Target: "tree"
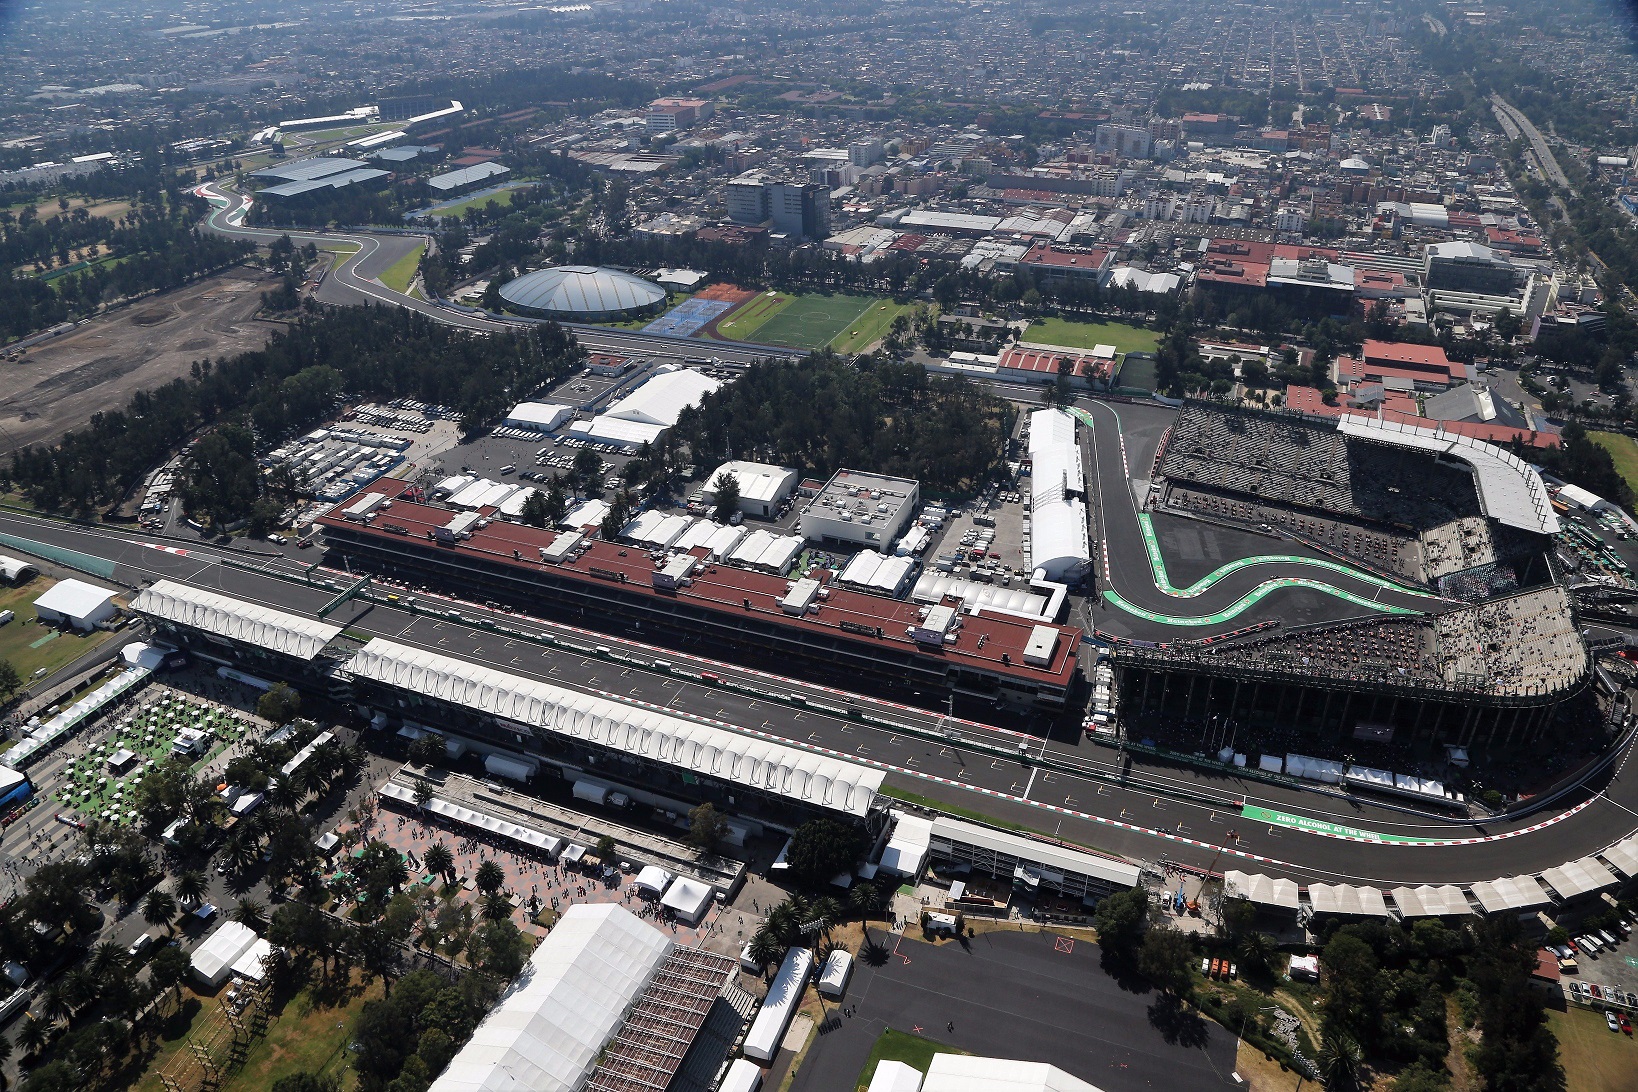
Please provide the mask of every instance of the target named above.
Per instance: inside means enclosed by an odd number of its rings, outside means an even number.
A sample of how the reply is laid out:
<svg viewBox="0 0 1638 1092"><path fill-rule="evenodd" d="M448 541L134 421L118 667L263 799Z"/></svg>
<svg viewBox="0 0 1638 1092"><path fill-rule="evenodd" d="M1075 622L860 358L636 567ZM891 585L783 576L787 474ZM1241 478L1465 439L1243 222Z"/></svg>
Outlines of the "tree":
<svg viewBox="0 0 1638 1092"><path fill-rule="evenodd" d="M748 953L752 961L758 963L765 970L783 957L784 949L770 929L764 927L756 932L750 940Z"/></svg>
<svg viewBox="0 0 1638 1092"><path fill-rule="evenodd" d="M1266 972L1271 966L1278 949L1275 938L1268 934L1260 931L1250 931L1242 937L1237 949L1239 957L1248 968L1253 968Z"/></svg>
<svg viewBox="0 0 1638 1092"><path fill-rule="evenodd" d="M869 881L860 881L849 890L849 903L866 921L882 908L884 891Z"/></svg>
<svg viewBox="0 0 1638 1092"><path fill-rule="evenodd" d="M542 511L545 521L541 526L555 526L566 517L568 509L567 499L561 482L554 477L546 493Z"/></svg>
<svg viewBox="0 0 1638 1092"><path fill-rule="evenodd" d="M739 511L741 496L740 484L736 475L729 472L721 472L712 484L715 494L713 517L717 522L727 524Z"/></svg>
<svg viewBox="0 0 1638 1092"><path fill-rule="evenodd" d="M257 715L273 724L281 726L289 723L299 715L301 704L300 695L284 682L279 682L261 696L257 704Z"/></svg>
<svg viewBox="0 0 1638 1092"><path fill-rule="evenodd" d="M240 899L231 914L232 920L256 930L259 932L266 929L266 906L251 897L247 896Z"/></svg>
<svg viewBox="0 0 1638 1092"><path fill-rule="evenodd" d="M22 687L24 681L16 668L9 660L0 659L0 702L8 699Z"/></svg>
<svg viewBox="0 0 1638 1092"><path fill-rule="evenodd" d="M1376 986L1379 962L1375 952L1367 942L1349 931L1338 931L1321 951L1321 962L1326 974L1327 1001L1326 1012L1328 1022L1351 1035L1373 1035L1380 1022L1381 1002Z"/></svg>
<svg viewBox="0 0 1638 1092"><path fill-rule="evenodd" d="M167 990L178 989L191 972L191 962L189 956L178 947L171 945L164 945L149 963L150 980L162 991Z"/></svg>
<svg viewBox="0 0 1638 1092"><path fill-rule="evenodd" d="M447 846L440 842L430 845L424 855L423 862L428 872L448 878L453 873L454 861L453 855Z"/></svg>
<svg viewBox="0 0 1638 1092"><path fill-rule="evenodd" d="M787 856L787 862L792 878L799 887L817 890L839 874L849 873L868 845L868 839L862 828L855 824L829 818L820 818L802 824L793 834Z"/></svg>
<svg viewBox="0 0 1638 1092"><path fill-rule="evenodd" d="M481 916L485 919L491 921L509 919L513 910L512 903L503 895L496 893L492 893L482 896L481 905Z"/></svg>
<svg viewBox="0 0 1638 1092"><path fill-rule="evenodd" d="M282 1077L272 1083L270 1092L340 1092L341 1085L339 1076L332 1074L315 1074L304 1072L299 1072Z"/></svg>
<svg viewBox="0 0 1638 1092"><path fill-rule="evenodd" d="M493 894L499 891L505 880L505 873L499 864L492 860L485 860L476 868L475 881L478 890L485 895Z"/></svg>
<svg viewBox="0 0 1638 1092"><path fill-rule="evenodd" d="M1183 997L1189 992L1191 985L1190 966L1195 956L1189 937L1175 929L1167 927L1148 930L1144 936L1138 959L1138 969L1141 974L1165 993Z"/></svg>
<svg viewBox="0 0 1638 1092"><path fill-rule="evenodd" d="M1315 1060L1320 1078L1328 1092L1350 1092L1357 1085L1363 1060L1363 1054L1358 1042L1347 1035L1338 1033L1325 1035Z"/></svg>
<svg viewBox="0 0 1638 1092"><path fill-rule="evenodd" d="M593 851L600 861L606 865L611 865L615 863L618 851L617 843L612 836L606 834L599 837L595 843Z"/></svg>
<svg viewBox="0 0 1638 1092"><path fill-rule="evenodd" d="M174 886L176 898L184 905L198 906L208 889L208 882L204 873L196 869L187 869L177 874Z"/></svg>
<svg viewBox="0 0 1638 1092"><path fill-rule="evenodd" d="M706 854L714 854L728 833L728 823L726 817L719 813L711 802L707 801L689 811L689 843Z"/></svg>
<svg viewBox="0 0 1638 1092"><path fill-rule="evenodd" d="M1141 887L1106 895L1098 904L1093 918L1100 949L1118 963L1128 963L1136 957L1148 921L1149 907L1147 895Z"/></svg>
<svg viewBox="0 0 1638 1092"><path fill-rule="evenodd" d="M548 510L546 496L538 490L531 490L526 496L520 512L520 517L524 523L535 527L544 528L548 523Z"/></svg>
<svg viewBox="0 0 1638 1092"><path fill-rule="evenodd" d="M603 460L597 452L588 447L581 447L572 462L572 471L577 481L588 487L595 486L603 468Z"/></svg>
<svg viewBox="0 0 1638 1092"><path fill-rule="evenodd" d="M511 978L520 972L527 958L530 944L511 920L507 919L489 921L480 928L474 938L479 957L477 963L484 971L502 978Z"/></svg>
<svg viewBox="0 0 1638 1092"><path fill-rule="evenodd" d="M428 733L412 742L408 752L410 762L423 766L434 766L442 762L446 756L446 748L442 737Z"/></svg>
<svg viewBox="0 0 1638 1092"><path fill-rule="evenodd" d="M51 1022L41 1017L31 1015L25 1020L19 1033L19 1044L23 1049L25 1056L37 1054L50 1039Z"/></svg>
<svg viewBox="0 0 1638 1092"><path fill-rule="evenodd" d="M168 931L176 916L178 908L176 899L168 892L155 887L145 898L142 909L142 914L145 922L150 925L164 925Z"/></svg>

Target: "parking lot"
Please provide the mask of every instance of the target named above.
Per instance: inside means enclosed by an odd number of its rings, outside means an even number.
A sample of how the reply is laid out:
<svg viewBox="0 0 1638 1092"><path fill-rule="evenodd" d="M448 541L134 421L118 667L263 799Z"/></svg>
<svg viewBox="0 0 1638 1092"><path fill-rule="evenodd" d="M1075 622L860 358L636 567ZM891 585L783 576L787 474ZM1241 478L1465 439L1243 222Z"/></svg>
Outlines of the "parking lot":
<svg viewBox="0 0 1638 1092"><path fill-rule="evenodd" d="M1573 999L1596 1006L1617 1007L1638 1014L1638 939L1633 936L1630 926L1624 937L1619 930L1570 929L1576 947L1573 955L1577 968L1576 973L1564 975L1563 980ZM1613 946L1605 943L1606 934L1617 942ZM1590 934L1598 950L1586 941Z"/></svg>

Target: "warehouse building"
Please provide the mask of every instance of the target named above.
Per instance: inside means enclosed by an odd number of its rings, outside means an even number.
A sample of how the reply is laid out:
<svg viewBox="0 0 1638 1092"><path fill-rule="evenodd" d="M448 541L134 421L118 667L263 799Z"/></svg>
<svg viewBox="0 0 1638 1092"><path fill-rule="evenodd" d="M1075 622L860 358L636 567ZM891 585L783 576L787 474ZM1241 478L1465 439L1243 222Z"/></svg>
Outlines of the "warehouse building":
<svg viewBox="0 0 1638 1092"><path fill-rule="evenodd" d="M659 371L621 399L609 405L604 412L589 420L576 421L569 426L571 432L586 439L633 449L658 442L665 432L676 424L682 412L722 386L720 381L687 367Z"/></svg>
<svg viewBox="0 0 1638 1092"><path fill-rule="evenodd" d="M486 162L431 177L426 181L429 189L436 199L446 199L487 183L493 183L510 175L510 168L494 162Z"/></svg>
<svg viewBox="0 0 1638 1092"><path fill-rule="evenodd" d="M250 177L269 184L257 192L258 197L282 202L309 199L327 192L355 186L373 187L384 183L390 176L390 172L372 167L363 161L341 157L313 157L275 165L253 172Z"/></svg>
<svg viewBox="0 0 1638 1092"><path fill-rule="evenodd" d="M112 618L119 612L114 600L115 593L76 579L63 579L36 599L33 604L39 621L47 625L68 626L76 630L87 631Z"/></svg>
<svg viewBox="0 0 1638 1092"><path fill-rule="evenodd" d="M722 464L718 469L707 476L705 485L700 491L700 498L708 507L716 504L716 484L725 474L734 478L739 488L739 510L745 515L770 519L795 489L800 478L796 469L766 464L736 460Z"/></svg>
<svg viewBox="0 0 1638 1092"><path fill-rule="evenodd" d="M800 524L803 537L814 543L870 548L880 550L900 537L920 504L919 483L914 480L845 469L836 473L803 509Z"/></svg>
<svg viewBox="0 0 1638 1092"><path fill-rule="evenodd" d="M553 403L521 402L514 407L503 423L507 427L547 433L555 430L566 421L574 416L575 410L569 406Z"/></svg>

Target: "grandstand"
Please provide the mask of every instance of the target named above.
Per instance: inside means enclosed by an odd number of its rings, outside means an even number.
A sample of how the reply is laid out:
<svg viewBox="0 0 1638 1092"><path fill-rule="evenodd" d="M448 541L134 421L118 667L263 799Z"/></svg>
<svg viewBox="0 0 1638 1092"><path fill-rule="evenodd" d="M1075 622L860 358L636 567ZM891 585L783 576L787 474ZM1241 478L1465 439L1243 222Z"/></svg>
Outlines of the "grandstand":
<svg viewBox="0 0 1638 1092"><path fill-rule="evenodd" d="M1135 719L1217 717L1345 734L1368 724L1371 731L1464 743L1534 738L1551 723L1555 707L1587 684L1594 666L1567 591L1558 584L1549 558L1556 519L1539 508L1540 476L1503 450L1482 444L1460 444L1434 429L1342 428L1334 421L1197 403L1186 404L1158 454L1154 507L1236 529L1274 531L1367 570L1433 590L1447 602L1427 615L1368 617L1293 626L1289 617L1196 641L1124 644L1115 653L1122 670L1123 710Z"/></svg>

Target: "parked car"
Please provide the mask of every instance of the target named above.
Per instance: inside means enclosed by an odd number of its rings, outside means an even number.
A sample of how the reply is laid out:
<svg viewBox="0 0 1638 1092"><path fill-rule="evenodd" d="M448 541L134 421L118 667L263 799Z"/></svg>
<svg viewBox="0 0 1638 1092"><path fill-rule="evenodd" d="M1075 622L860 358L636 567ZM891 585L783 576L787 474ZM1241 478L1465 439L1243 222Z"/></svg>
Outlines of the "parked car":
<svg viewBox="0 0 1638 1092"><path fill-rule="evenodd" d="M1620 1032L1620 1025L1614 1012L1606 1010L1605 1015L1608 1028L1613 1032Z"/></svg>

